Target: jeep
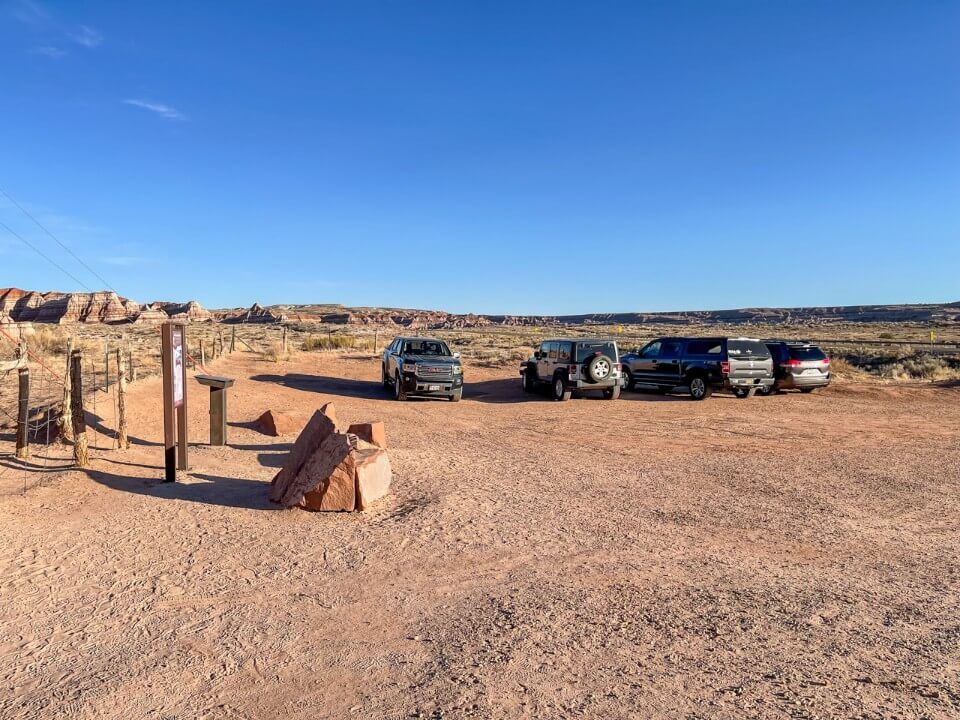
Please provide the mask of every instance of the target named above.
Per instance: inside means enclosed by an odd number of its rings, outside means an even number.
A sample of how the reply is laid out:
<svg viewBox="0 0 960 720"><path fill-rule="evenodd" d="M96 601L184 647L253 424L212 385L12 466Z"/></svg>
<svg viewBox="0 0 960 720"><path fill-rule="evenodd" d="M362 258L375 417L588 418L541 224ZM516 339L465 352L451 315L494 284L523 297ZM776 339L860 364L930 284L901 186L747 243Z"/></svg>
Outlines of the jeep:
<svg viewBox="0 0 960 720"><path fill-rule="evenodd" d="M520 372L524 392L532 393L544 386L550 386L555 400L562 401L570 400L573 390L586 391L600 391L604 398L612 400L619 397L621 389L620 359L616 342L592 338L571 339L563 338L544 341L534 355L521 365Z"/></svg>
<svg viewBox="0 0 960 720"><path fill-rule="evenodd" d="M461 401L463 388L463 371L459 353L452 353L446 343L438 339L426 337L397 337L384 350L381 367L382 384L385 389L392 388L395 399L402 401L412 396L433 397L445 397L454 402Z"/></svg>
<svg viewBox="0 0 960 720"><path fill-rule="evenodd" d="M766 340L765 343L773 358L775 383L759 391L765 395L785 389L797 389L804 393L808 393L819 387L826 387L830 381L830 360L823 350L807 341Z"/></svg>
<svg viewBox="0 0 960 720"><path fill-rule="evenodd" d="M632 389L637 385L649 385L661 392L669 392L679 386L685 386L693 399L702 400L708 397L714 389L730 389L737 397L745 398L774 384L773 363L769 350L757 339L720 337L706 338L665 337L652 341L635 353L628 353L622 357L625 388Z"/></svg>

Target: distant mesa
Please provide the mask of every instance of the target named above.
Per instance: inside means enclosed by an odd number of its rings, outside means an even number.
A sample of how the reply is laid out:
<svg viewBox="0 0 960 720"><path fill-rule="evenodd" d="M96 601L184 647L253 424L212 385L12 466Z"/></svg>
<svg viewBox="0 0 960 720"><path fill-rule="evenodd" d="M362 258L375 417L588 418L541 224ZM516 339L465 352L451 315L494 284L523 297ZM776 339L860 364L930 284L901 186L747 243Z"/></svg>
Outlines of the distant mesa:
<svg viewBox="0 0 960 720"><path fill-rule="evenodd" d="M262 306L258 302L249 307L209 311L195 301L181 303L157 301L142 305L110 291L87 293L34 292L13 288L0 288L0 323L19 322L52 323L101 323L108 324L161 322L171 319L194 322L215 321L233 324L317 323L341 325L392 327L409 332L494 326L542 327L572 325L641 325L648 324L686 326L710 324L743 325L773 325L857 323L927 323L960 324L960 302L944 304L911 304L767 308L665 312L596 313L579 315L498 315L460 314L431 310L343 306L334 304L287 305Z"/></svg>
<svg viewBox="0 0 960 720"><path fill-rule="evenodd" d="M13 288L0 288L0 321L63 324L67 323L112 324L158 322L174 319L194 322L213 320L213 315L194 300L186 303L155 302L144 305L119 296L113 291L86 293L37 292Z"/></svg>

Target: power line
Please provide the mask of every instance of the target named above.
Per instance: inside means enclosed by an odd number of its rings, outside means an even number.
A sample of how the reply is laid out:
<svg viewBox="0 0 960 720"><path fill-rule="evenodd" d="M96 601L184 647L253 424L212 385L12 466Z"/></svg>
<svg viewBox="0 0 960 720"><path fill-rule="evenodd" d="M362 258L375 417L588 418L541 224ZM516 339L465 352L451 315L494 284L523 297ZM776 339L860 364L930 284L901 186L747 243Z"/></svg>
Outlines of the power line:
<svg viewBox="0 0 960 720"><path fill-rule="evenodd" d="M98 278L107 288L119 295L117 291L98 273L73 252L70 248L63 243L50 231L12 197L0 186L0 193L19 209L78 262L92 274Z"/></svg>
<svg viewBox="0 0 960 720"><path fill-rule="evenodd" d="M31 243L14 231L0 220L0 226L7 230L11 234L33 250L35 252L87 290L92 293L92 289L61 266Z"/></svg>

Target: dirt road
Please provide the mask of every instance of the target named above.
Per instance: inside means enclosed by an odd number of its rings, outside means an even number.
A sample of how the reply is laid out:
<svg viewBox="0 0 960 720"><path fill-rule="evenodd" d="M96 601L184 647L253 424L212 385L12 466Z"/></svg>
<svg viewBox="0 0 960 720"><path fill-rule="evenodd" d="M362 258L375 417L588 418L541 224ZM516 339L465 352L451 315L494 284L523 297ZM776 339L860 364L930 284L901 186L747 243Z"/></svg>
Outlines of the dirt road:
<svg viewBox="0 0 960 720"><path fill-rule="evenodd" d="M387 400L375 360L315 354L274 365L239 353L210 368L239 378L230 398L230 448L194 447L189 475L175 485L160 484L162 422L157 378L133 384L128 401L134 445L129 452L96 451L92 470L49 472L42 485L0 500L0 718L398 718L957 717L960 702L960 388L839 385L821 393L740 400L719 395L699 404L685 398L629 393L616 402L582 399L563 404L522 395L515 371L469 368L464 402ZM341 421L385 420L395 474L393 495L366 514L321 514L279 510L266 501L267 485L293 439L265 437L248 425L265 408L310 410L333 399ZM191 440L206 441L207 397L192 386Z"/></svg>

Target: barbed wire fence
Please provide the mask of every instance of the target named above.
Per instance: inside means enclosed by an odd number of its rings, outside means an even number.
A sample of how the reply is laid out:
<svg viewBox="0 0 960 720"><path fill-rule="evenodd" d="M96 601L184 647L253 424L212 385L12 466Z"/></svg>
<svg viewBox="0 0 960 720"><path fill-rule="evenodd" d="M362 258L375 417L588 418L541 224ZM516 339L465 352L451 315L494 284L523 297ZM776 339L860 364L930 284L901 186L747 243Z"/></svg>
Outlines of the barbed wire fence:
<svg viewBox="0 0 960 720"><path fill-rule="evenodd" d="M41 335L50 328L0 325L0 495L19 494L51 481L60 473L75 469L71 403L70 360L72 351L81 351L80 380L86 444L90 460L121 448L120 377L122 373L125 389L134 383L161 374L159 331L155 343L152 332L138 337L135 343L127 332L91 338L80 328L65 337L59 335L52 341ZM278 328L249 328L244 332L230 326L192 324L188 328L186 354L188 367L199 372L209 372L208 364L235 351L261 355L274 335L281 343L285 332Z"/></svg>

